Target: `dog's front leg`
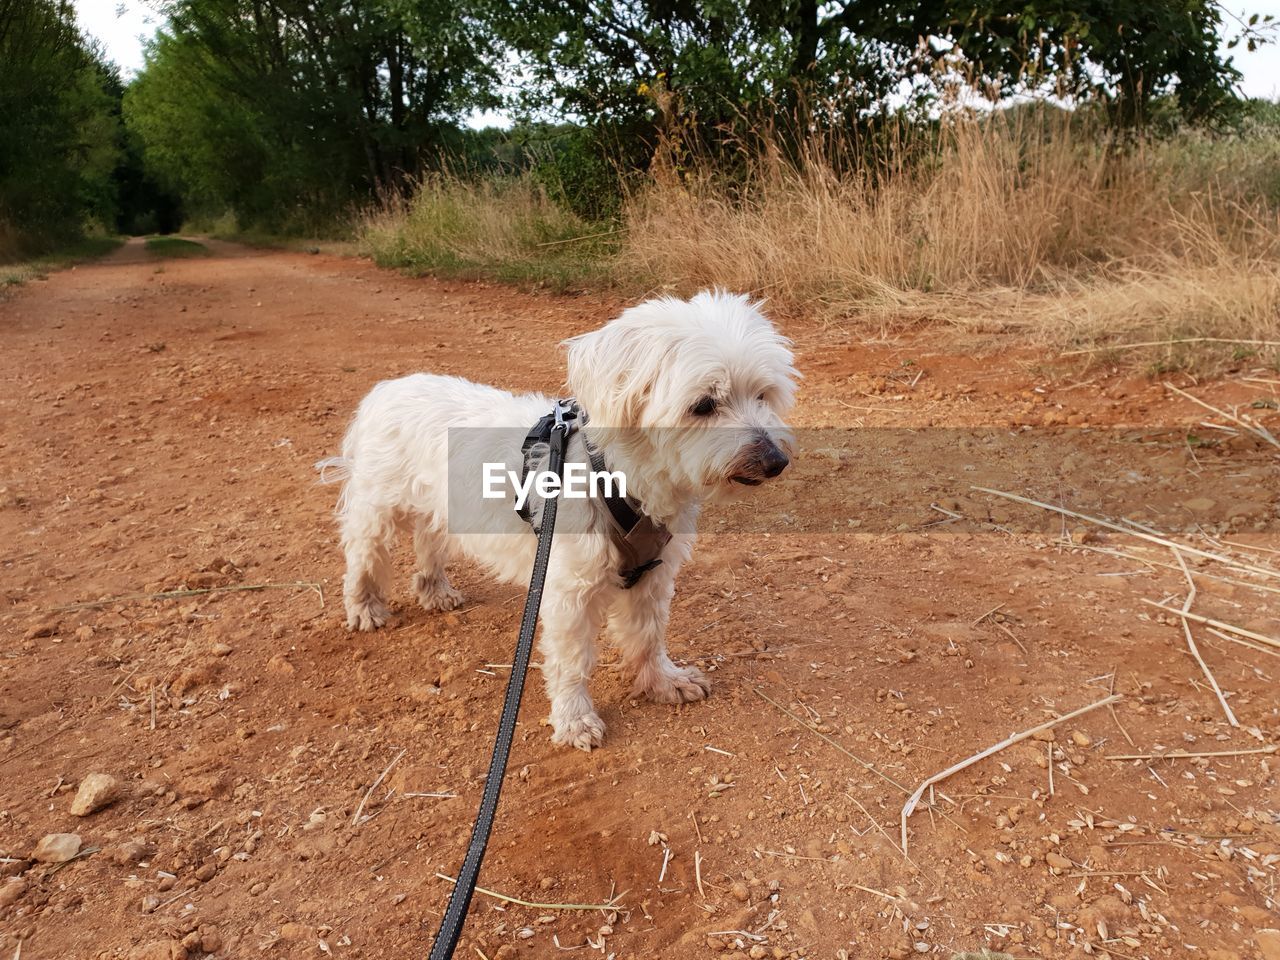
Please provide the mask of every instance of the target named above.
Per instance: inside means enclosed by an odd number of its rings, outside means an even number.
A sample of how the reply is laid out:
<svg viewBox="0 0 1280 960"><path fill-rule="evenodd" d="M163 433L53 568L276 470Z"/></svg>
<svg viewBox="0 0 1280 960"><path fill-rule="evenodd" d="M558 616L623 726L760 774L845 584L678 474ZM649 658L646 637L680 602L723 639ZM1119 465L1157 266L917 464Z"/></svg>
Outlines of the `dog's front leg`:
<svg viewBox="0 0 1280 960"><path fill-rule="evenodd" d="M602 620L599 589L583 588L580 584L570 585L549 583L542 604L540 646L543 657L542 669L547 695L551 705L550 721L553 728L552 742L588 751L601 744L606 726L595 711L588 689L588 684L597 659L596 642Z"/></svg>
<svg viewBox="0 0 1280 960"><path fill-rule="evenodd" d="M677 666L668 655L665 638L677 569L676 564L665 564L653 569L632 589L618 592L610 609L608 623L610 636L621 652L625 671L635 675L632 696L643 695L656 702L677 704L704 699L710 691L710 682L698 668Z"/></svg>

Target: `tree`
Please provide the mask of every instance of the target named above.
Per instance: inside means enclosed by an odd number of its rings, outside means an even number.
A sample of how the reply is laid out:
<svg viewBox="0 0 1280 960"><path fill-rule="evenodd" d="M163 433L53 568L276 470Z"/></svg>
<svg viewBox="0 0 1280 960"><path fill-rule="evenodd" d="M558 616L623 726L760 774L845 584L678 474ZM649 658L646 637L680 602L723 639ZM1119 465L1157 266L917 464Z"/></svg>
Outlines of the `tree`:
<svg viewBox="0 0 1280 960"><path fill-rule="evenodd" d="M11 246L9 253L33 252L77 234L87 221L114 223L116 203L113 175L120 155L120 130L112 91L120 82L99 52L78 30L70 4L61 0L0 0L0 246ZM3 243L5 233L18 238L17 242Z"/></svg>
<svg viewBox="0 0 1280 960"><path fill-rule="evenodd" d="M1219 53L1223 11L1213 0L1173 0L1155 4L1138 0L1042 0L1015 2L932 0L909 4L892 0L509 0L494 15L501 37L527 57L533 83L524 100L531 110L546 101L596 127L646 129L648 140L693 126L706 141L741 137L753 127L783 120L807 126L824 120L841 123L938 94L938 85L927 82L941 64L988 91L1006 93L1030 85L1054 84L1058 92L1108 101L1118 122L1142 123L1152 99L1175 92L1187 116L1208 117L1229 101L1237 73Z"/></svg>
<svg viewBox="0 0 1280 960"><path fill-rule="evenodd" d="M472 106L492 105L489 35L478 28L460 0L174 0L166 8L170 23L149 48L146 66L126 97L126 121L140 137L158 174L209 210L225 205L272 226L286 225L300 209L312 218L331 218L349 201L415 176L440 140L442 129Z"/></svg>

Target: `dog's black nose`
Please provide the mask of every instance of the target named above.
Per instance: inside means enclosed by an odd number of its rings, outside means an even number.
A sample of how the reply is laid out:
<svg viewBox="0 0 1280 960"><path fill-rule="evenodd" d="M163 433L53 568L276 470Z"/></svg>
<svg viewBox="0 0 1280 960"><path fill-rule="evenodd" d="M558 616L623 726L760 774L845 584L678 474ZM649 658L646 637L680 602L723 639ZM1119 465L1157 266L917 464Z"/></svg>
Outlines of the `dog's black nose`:
<svg viewBox="0 0 1280 960"><path fill-rule="evenodd" d="M764 476L771 479L781 474L789 464L789 458L775 445L771 443L761 459L761 470Z"/></svg>

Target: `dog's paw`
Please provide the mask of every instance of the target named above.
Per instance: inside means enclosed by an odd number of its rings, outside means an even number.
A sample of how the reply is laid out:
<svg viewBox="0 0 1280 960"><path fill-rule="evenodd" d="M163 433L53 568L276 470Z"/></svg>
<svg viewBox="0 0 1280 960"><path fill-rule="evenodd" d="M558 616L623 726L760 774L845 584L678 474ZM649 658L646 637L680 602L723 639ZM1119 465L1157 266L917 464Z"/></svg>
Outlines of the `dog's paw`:
<svg viewBox="0 0 1280 960"><path fill-rule="evenodd" d="M551 740L556 744L573 747L588 752L602 744L606 726L596 713L591 712L561 721L552 720L554 730Z"/></svg>
<svg viewBox="0 0 1280 960"><path fill-rule="evenodd" d="M451 611L461 606L463 602L463 595L442 576L432 577L418 571L413 577L412 588L421 606L428 611Z"/></svg>
<svg viewBox="0 0 1280 960"><path fill-rule="evenodd" d="M694 667L673 667L661 672L643 673L637 679L632 695L642 695L657 703L681 704L705 699L710 691L710 682L701 671Z"/></svg>
<svg viewBox="0 0 1280 960"><path fill-rule="evenodd" d="M384 626L389 619L391 614L390 608L383 601L373 600L356 603L348 603L347 608L347 628L351 631L370 631Z"/></svg>

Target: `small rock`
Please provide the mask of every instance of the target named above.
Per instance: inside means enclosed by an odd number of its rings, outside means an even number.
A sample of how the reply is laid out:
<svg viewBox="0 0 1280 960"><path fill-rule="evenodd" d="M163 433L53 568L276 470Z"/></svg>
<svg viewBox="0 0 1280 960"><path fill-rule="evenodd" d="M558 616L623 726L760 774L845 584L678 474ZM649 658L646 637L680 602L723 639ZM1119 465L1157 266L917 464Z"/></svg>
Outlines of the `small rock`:
<svg viewBox="0 0 1280 960"><path fill-rule="evenodd" d="M11 878L0 886L0 909L10 906L19 900L27 890L28 884L24 878Z"/></svg>
<svg viewBox="0 0 1280 960"><path fill-rule="evenodd" d="M213 655L219 657L224 657L228 656L233 652L233 648L228 644L219 642L212 645L210 649Z"/></svg>
<svg viewBox="0 0 1280 960"><path fill-rule="evenodd" d="M112 858L118 865L123 866L138 863L147 857L149 853L149 846L145 841L139 838L135 838L122 843L112 852Z"/></svg>
<svg viewBox="0 0 1280 960"><path fill-rule="evenodd" d="M170 890L176 885L177 879L175 875L171 874L163 874L157 885L157 890L162 893Z"/></svg>
<svg viewBox="0 0 1280 960"><path fill-rule="evenodd" d="M301 924L294 922L286 922L280 926L279 931L280 937L285 940L294 941L298 941L308 937L308 931L306 927Z"/></svg>
<svg viewBox="0 0 1280 960"><path fill-rule="evenodd" d="M19 876L29 869L31 862L26 859L10 857L8 858L0 858L0 878L13 877Z"/></svg>
<svg viewBox="0 0 1280 960"><path fill-rule="evenodd" d="M77 641L87 641L93 638L95 634L94 628L89 625L83 625L75 629L74 636Z"/></svg>
<svg viewBox="0 0 1280 960"><path fill-rule="evenodd" d="M1073 868L1074 864L1067 858L1055 852L1051 852L1047 853L1045 859L1047 864L1052 868L1059 870L1067 870Z"/></svg>
<svg viewBox="0 0 1280 960"><path fill-rule="evenodd" d="M32 853L32 859L46 863L60 863L69 861L77 855L81 846L81 839L78 834L58 833L47 835L40 840Z"/></svg>
<svg viewBox="0 0 1280 960"><path fill-rule="evenodd" d="M26 630L24 635L25 639L32 639L50 637L56 634L59 624L58 620L55 618L35 622Z"/></svg>
<svg viewBox="0 0 1280 960"><path fill-rule="evenodd" d="M217 866L212 861L204 864L196 870L194 875L200 882L205 883L213 879L217 873Z"/></svg>
<svg viewBox="0 0 1280 960"><path fill-rule="evenodd" d="M733 883L730 893L733 897L740 902L744 903L748 902L750 895L749 887L741 881Z"/></svg>
<svg viewBox="0 0 1280 960"><path fill-rule="evenodd" d="M174 939L154 942L136 947L128 953L128 960L187 960L189 955L187 949L179 942Z"/></svg>
<svg viewBox="0 0 1280 960"><path fill-rule="evenodd" d="M140 908L143 913L149 914L155 911L160 905L160 898L154 895L146 895L141 899Z"/></svg>
<svg viewBox="0 0 1280 960"><path fill-rule="evenodd" d="M1054 743L1056 739L1055 731L1051 728L1038 731L1033 735L1033 739L1041 742Z"/></svg>
<svg viewBox="0 0 1280 960"><path fill-rule="evenodd" d="M70 808L70 812L75 816L84 817L99 811L113 802L120 796L120 783L114 776L100 773L91 773L84 777Z"/></svg>
<svg viewBox="0 0 1280 960"><path fill-rule="evenodd" d="M203 924L198 928L200 937L200 946L202 951L206 953L212 954L216 953L222 949L223 943L220 933L216 927L208 924Z"/></svg>

